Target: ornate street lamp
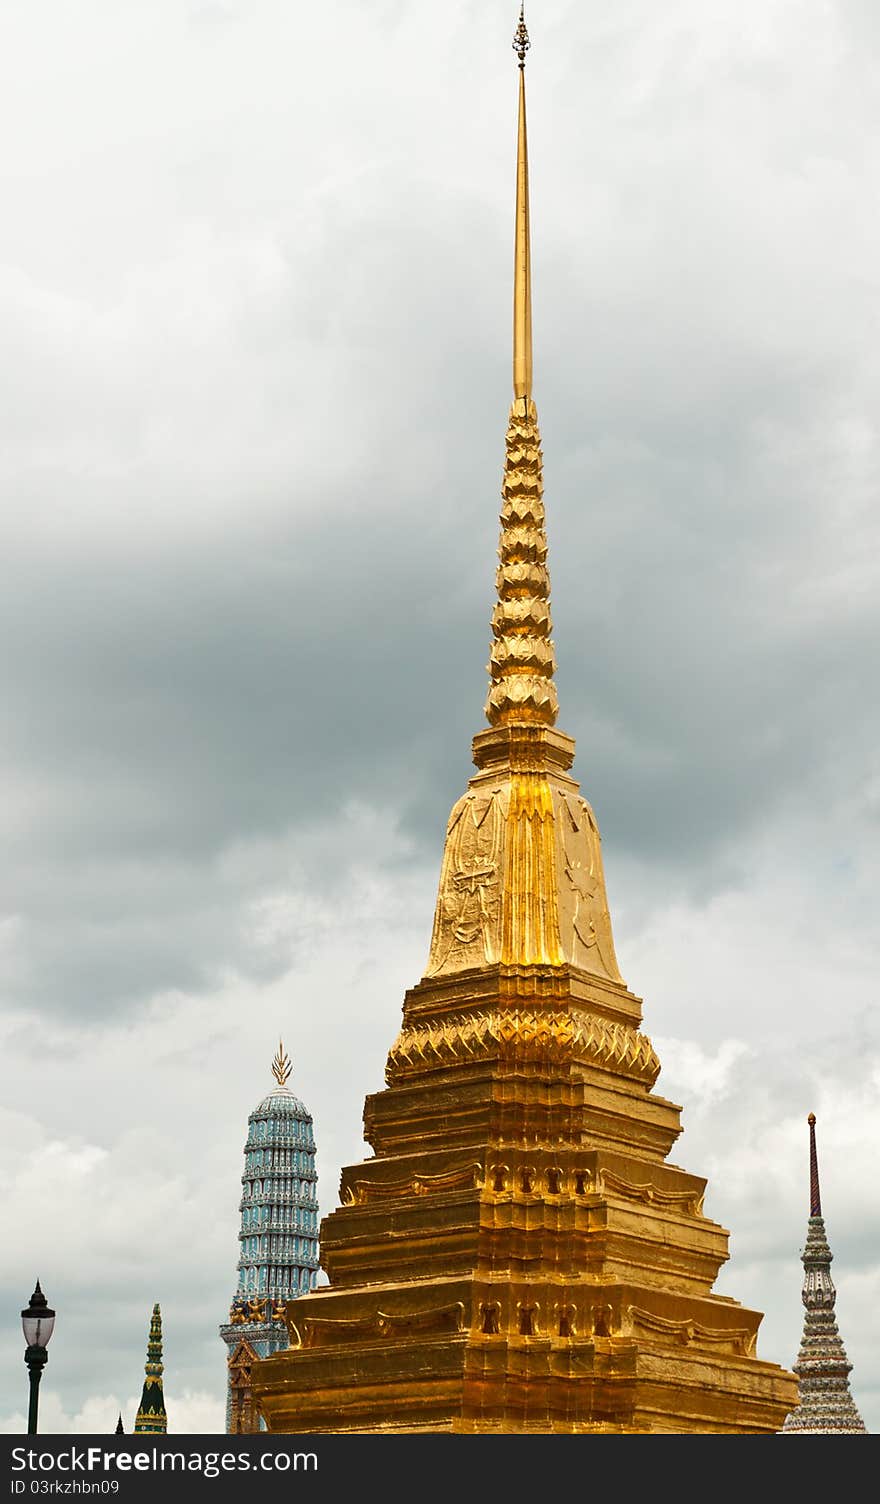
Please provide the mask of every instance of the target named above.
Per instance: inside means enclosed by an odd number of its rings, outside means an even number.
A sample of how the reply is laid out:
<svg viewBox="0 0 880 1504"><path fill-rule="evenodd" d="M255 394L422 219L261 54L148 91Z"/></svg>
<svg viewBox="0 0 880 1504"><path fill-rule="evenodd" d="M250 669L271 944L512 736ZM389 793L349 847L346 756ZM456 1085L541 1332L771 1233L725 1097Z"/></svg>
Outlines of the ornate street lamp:
<svg viewBox="0 0 880 1504"><path fill-rule="evenodd" d="M38 1280L29 1305L21 1314L23 1332L27 1346L24 1359L29 1370L30 1386L28 1434L37 1434L38 1391L43 1369L48 1360L47 1345L54 1329L55 1311L49 1308Z"/></svg>

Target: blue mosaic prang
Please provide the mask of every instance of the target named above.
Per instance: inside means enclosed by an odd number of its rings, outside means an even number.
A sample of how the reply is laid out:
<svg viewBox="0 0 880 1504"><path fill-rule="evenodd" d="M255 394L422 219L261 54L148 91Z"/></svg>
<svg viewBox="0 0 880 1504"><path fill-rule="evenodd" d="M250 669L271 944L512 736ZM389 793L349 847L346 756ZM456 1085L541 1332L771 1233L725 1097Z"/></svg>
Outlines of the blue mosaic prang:
<svg viewBox="0 0 880 1504"><path fill-rule="evenodd" d="M242 1186L238 1299L259 1296L287 1300L314 1288L318 1263L318 1221L313 1120L302 1103L285 1087L277 1087L250 1113Z"/></svg>
<svg viewBox="0 0 880 1504"><path fill-rule="evenodd" d="M238 1278L228 1320L220 1329L231 1364L227 1411L227 1431L241 1429L238 1402L232 1392L234 1374L249 1351L260 1358L289 1345L284 1303L315 1288L319 1263L317 1183L312 1116L286 1085L291 1066L281 1047L272 1068L278 1083L249 1115L240 1206Z"/></svg>

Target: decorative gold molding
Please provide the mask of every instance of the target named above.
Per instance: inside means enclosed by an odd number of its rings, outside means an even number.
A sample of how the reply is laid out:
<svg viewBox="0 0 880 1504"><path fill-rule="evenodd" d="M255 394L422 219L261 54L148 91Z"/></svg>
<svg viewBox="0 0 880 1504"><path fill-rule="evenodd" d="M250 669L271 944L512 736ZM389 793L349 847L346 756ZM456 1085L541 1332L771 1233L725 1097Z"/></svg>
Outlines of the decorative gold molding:
<svg viewBox="0 0 880 1504"><path fill-rule="evenodd" d="M707 1326L692 1319L674 1320L662 1317L631 1304L626 1310L625 1321L628 1329L638 1328L674 1340L684 1346L694 1345L724 1346L744 1356L754 1355L755 1350L756 1334L747 1327L716 1328Z"/></svg>
<svg viewBox="0 0 880 1504"><path fill-rule="evenodd" d="M691 1191L665 1191L651 1182L632 1182L605 1168L601 1168L597 1174L595 1187L596 1193L617 1195L625 1199L634 1200L664 1208L679 1209L695 1216L703 1216L704 1193Z"/></svg>
<svg viewBox="0 0 880 1504"><path fill-rule="evenodd" d="M493 1057L515 1051L555 1061L579 1062L607 1069L653 1086L661 1066L649 1038L629 1026L578 1010L537 1011L525 1008L508 1008L458 1015L404 1027L390 1050L386 1066L387 1084L424 1070L453 1066L481 1055Z"/></svg>
<svg viewBox="0 0 880 1504"><path fill-rule="evenodd" d="M259 1356L251 1344L247 1339L242 1339L235 1348L228 1358L228 1366L231 1368L238 1364L243 1362L247 1363L251 1362Z"/></svg>
<svg viewBox="0 0 880 1504"><path fill-rule="evenodd" d="M362 1318L326 1317L307 1317L302 1322L301 1345L306 1348L349 1343L377 1338L389 1338L416 1332L421 1334L459 1332L465 1329L465 1307L460 1301L448 1305L407 1312L390 1313L379 1310Z"/></svg>
<svg viewBox="0 0 880 1504"><path fill-rule="evenodd" d="M442 1331L450 1331L460 1332L464 1330L465 1308L463 1302L455 1302L446 1306L432 1308L420 1311L397 1313L377 1313L377 1327L382 1335L391 1335L413 1331L425 1332Z"/></svg>
<svg viewBox="0 0 880 1504"><path fill-rule="evenodd" d="M358 1179L351 1182L343 1181L342 1191L344 1203L349 1206L413 1195L422 1196L438 1192L482 1188L482 1165L474 1164L462 1169L434 1175L415 1173L398 1180Z"/></svg>

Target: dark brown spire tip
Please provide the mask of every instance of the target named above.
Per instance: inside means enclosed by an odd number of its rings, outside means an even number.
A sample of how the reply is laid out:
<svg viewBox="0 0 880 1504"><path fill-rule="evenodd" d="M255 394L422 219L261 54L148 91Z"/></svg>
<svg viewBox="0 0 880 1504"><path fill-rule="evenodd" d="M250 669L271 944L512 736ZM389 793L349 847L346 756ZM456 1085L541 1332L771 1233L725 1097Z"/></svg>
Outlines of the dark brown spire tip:
<svg viewBox="0 0 880 1504"><path fill-rule="evenodd" d="M815 1130L816 1117L811 1111L808 1117L810 1144L810 1216L822 1216Z"/></svg>

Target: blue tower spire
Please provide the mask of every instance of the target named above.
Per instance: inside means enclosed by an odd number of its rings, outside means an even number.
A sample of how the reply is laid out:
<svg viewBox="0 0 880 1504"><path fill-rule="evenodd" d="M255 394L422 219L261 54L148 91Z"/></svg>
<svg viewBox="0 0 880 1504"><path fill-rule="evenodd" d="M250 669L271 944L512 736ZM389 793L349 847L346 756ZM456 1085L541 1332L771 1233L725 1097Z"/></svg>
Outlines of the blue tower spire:
<svg viewBox="0 0 880 1504"><path fill-rule="evenodd" d="M227 1323L220 1326L220 1334L228 1348L227 1432L248 1432L260 1429L251 1399L250 1372L252 1361L288 1346L285 1303L315 1288L318 1266L318 1210L316 1190L315 1147L311 1114L286 1085L293 1068L281 1042L271 1067L276 1084L249 1115L240 1206L238 1280Z"/></svg>

